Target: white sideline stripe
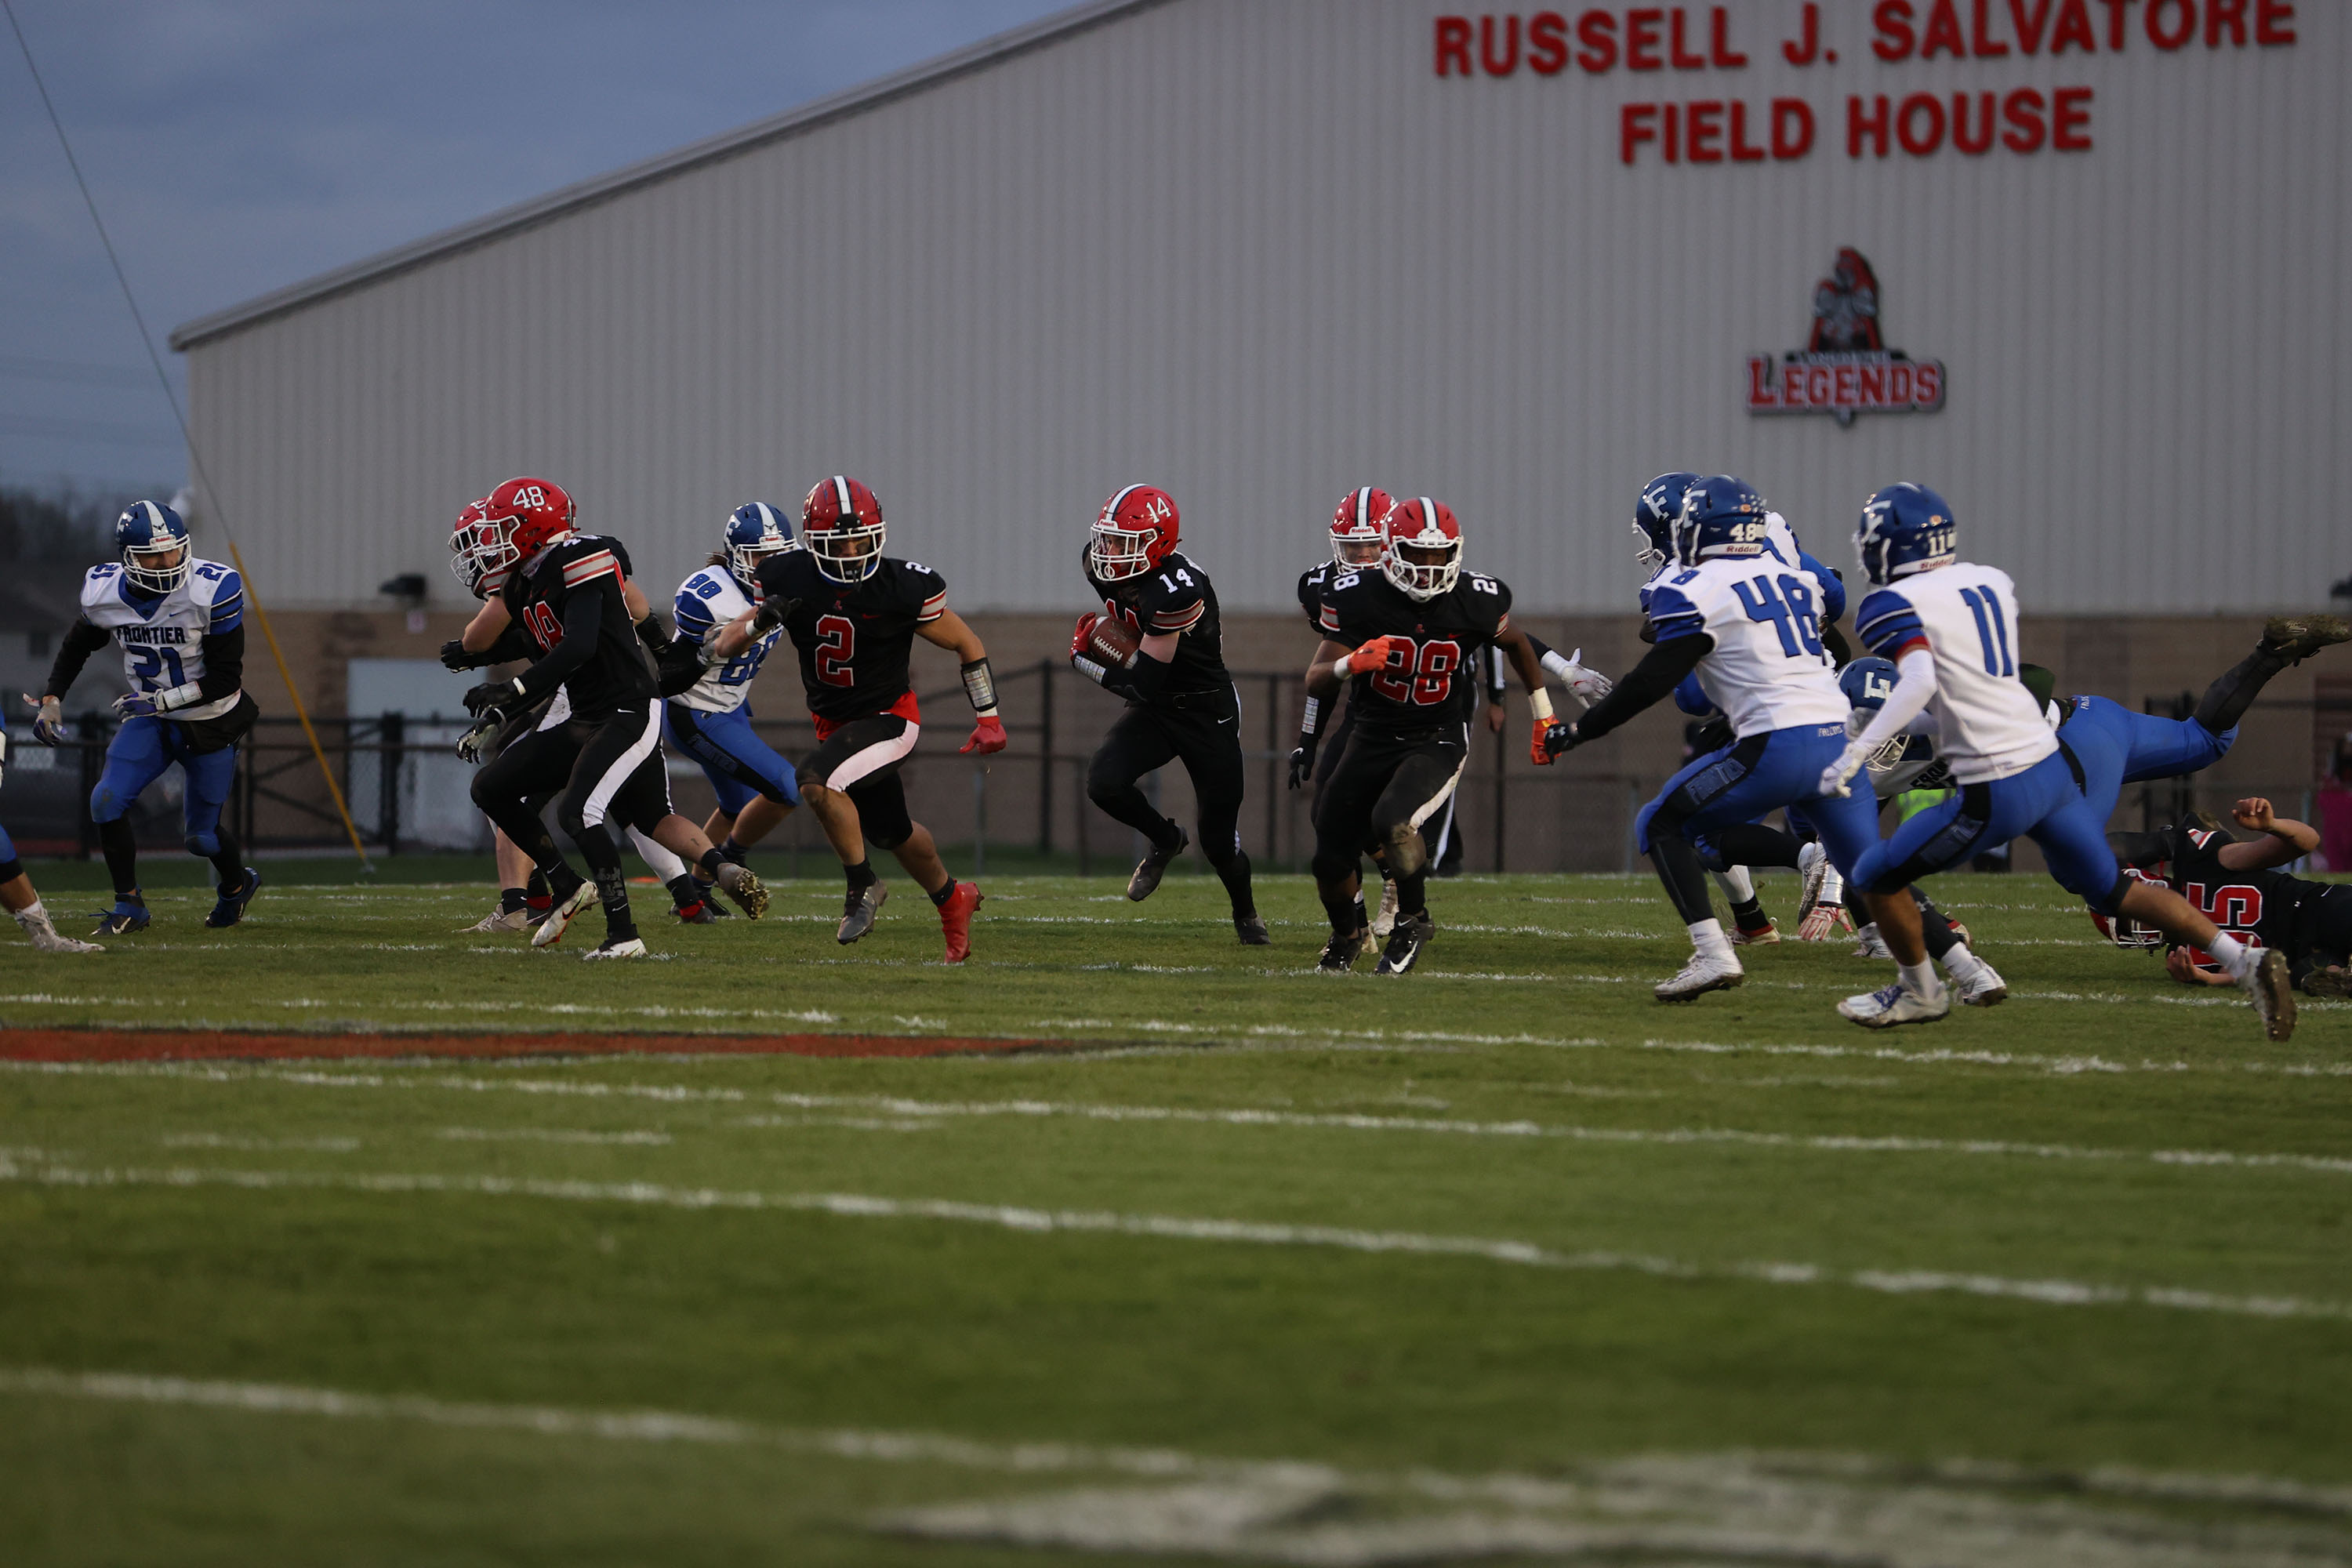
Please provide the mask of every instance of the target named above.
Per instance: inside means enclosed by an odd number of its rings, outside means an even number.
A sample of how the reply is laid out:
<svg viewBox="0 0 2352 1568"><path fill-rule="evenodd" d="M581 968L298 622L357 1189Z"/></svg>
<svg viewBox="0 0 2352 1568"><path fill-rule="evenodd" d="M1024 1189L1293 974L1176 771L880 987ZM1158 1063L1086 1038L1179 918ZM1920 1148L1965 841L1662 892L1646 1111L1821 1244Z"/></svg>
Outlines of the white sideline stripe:
<svg viewBox="0 0 2352 1568"><path fill-rule="evenodd" d="M436 1194L632 1204L684 1209L813 1212L850 1218L922 1219L978 1225L1026 1233L1116 1234L1166 1239L1458 1258L1555 1270L1635 1273L1663 1279L1733 1281L1788 1286L1839 1285L1889 1295L1954 1293L2057 1306L2136 1305L2256 1318L2352 1321L2352 1304L2284 1296L2231 1295L2180 1287L2122 1286L1924 1269L1839 1269L1807 1263L1756 1261L1707 1265L1663 1257L1598 1250L1566 1253L1518 1240L1202 1217L1061 1210L842 1193L767 1193L619 1183L398 1173L344 1173L211 1169L79 1169L42 1162L28 1169L0 1152L0 1180L71 1187L232 1187L248 1190L310 1189L388 1194Z"/></svg>

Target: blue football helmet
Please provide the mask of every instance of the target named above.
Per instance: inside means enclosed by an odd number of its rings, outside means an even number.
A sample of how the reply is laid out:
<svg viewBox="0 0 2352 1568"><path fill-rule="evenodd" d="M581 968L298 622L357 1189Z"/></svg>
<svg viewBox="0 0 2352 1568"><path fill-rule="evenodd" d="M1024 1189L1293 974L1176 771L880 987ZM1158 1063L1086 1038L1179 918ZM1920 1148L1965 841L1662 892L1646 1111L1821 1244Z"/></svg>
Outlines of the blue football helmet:
<svg viewBox="0 0 2352 1568"><path fill-rule="evenodd" d="M1645 574L1653 575L1671 559L1671 529L1680 511L1683 493L1701 477L1688 471L1673 471L1657 476L1644 486L1635 504L1633 525L1638 540L1637 559Z"/></svg>
<svg viewBox="0 0 2352 1568"><path fill-rule="evenodd" d="M1839 684L1859 722L1855 733L1877 715L1894 691L1899 678L1895 664L1883 658L1868 656L1852 660L1840 674ZM1906 736L1897 735L1882 743L1864 759L1867 766L1878 769L1889 768L1901 760L1908 742Z"/></svg>
<svg viewBox="0 0 2352 1568"><path fill-rule="evenodd" d="M115 543L126 579L143 591L157 595L168 594L189 577L194 562L190 531L181 516L170 506L150 500L136 501L118 518L114 530ZM167 563L155 560L161 555L173 557Z"/></svg>
<svg viewBox="0 0 2352 1568"><path fill-rule="evenodd" d="M1872 584L1881 585L1922 570L1949 564L1956 557L1956 526L1950 507L1938 494L1915 483L1902 482L1877 490L1865 503L1855 534L1856 552L1863 571Z"/></svg>
<svg viewBox="0 0 2352 1568"><path fill-rule="evenodd" d="M1696 479L1685 491L1671 530L1674 558L1686 567L1713 557L1751 557L1764 552L1769 507L1759 494L1743 480L1725 474Z"/></svg>
<svg viewBox="0 0 2352 1568"><path fill-rule="evenodd" d="M730 571L757 595L757 568L765 558L797 548L790 519L782 510L766 503L752 502L737 508L725 527L725 552Z"/></svg>

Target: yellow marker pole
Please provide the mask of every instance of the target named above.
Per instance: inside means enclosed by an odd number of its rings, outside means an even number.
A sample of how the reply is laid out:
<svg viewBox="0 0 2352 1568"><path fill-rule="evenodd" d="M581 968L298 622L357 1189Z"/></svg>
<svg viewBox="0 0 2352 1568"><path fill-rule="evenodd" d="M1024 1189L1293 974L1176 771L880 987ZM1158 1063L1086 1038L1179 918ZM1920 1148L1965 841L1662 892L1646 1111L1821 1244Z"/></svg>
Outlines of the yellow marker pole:
<svg viewBox="0 0 2352 1568"><path fill-rule="evenodd" d="M230 552L237 567L248 603L254 611L331 798L363 871L372 875L373 869L356 826L287 664L267 613L257 595L233 535L228 535ZM389 781L383 787L397 787Z"/></svg>

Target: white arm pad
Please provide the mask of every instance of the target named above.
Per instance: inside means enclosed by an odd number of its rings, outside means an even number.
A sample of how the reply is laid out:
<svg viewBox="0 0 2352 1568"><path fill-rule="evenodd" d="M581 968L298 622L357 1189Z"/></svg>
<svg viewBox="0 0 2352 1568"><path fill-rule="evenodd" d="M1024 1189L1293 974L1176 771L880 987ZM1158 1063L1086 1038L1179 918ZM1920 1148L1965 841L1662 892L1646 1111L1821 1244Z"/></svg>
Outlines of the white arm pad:
<svg viewBox="0 0 2352 1568"><path fill-rule="evenodd" d="M202 700L200 682L186 682L178 686L154 693L152 699L159 711L170 711L194 705Z"/></svg>
<svg viewBox="0 0 2352 1568"><path fill-rule="evenodd" d="M1541 667L1546 672L1564 684L1569 683L1580 670L1580 666L1566 656L1560 654L1555 649L1547 649L1540 661Z"/></svg>
<svg viewBox="0 0 2352 1568"><path fill-rule="evenodd" d="M1857 738L1854 744L1866 752L1904 733L1913 719L1922 712L1938 690L1932 651L1920 646L1908 650L1897 663L1898 681L1876 715Z"/></svg>

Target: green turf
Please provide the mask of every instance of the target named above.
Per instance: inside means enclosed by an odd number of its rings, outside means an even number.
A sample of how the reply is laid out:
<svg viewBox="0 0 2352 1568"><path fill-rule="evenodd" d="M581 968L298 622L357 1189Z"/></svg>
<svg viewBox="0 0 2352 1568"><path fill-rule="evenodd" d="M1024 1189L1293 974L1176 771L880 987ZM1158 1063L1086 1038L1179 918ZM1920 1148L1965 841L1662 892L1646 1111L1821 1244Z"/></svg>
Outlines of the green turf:
<svg viewBox="0 0 2352 1568"><path fill-rule="evenodd" d="M992 880L969 966L940 967L934 914L904 882L864 944L836 946L837 885L782 885L768 921L650 931L656 962L596 966L501 939L459 934L488 904L478 885L271 886L241 931L202 931L203 893L156 886L154 930L82 962L0 945L0 1023L420 1029L869 1032L1079 1040L1086 1051L888 1061L758 1057L0 1071L0 1531L30 1562L997 1562L1083 1559L876 1532L889 1510L982 1499L1035 1500L1120 1478L1092 1459L1035 1473L923 1456L886 1463L747 1443L695 1444L87 1397L8 1384L10 1372L123 1373L588 1412L651 1409L785 1427L1139 1447L1346 1467L1357 1510L1402 1507L1363 1476L1559 1472L1632 1455L1762 1451L2352 1483L2352 1009L2309 1005L2292 1044L2266 1044L2242 1005L2171 986L2149 960L2099 948L2079 910L2039 879L1958 878L1937 890L2015 989L2005 1007L1886 1037L1843 1025L1830 1005L1880 973L1834 943L1751 952L1746 988L1670 1010L1646 995L1685 945L1646 879L1472 879L1433 885L1440 937L1404 980L1307 974L1322 931L1310 888L1268 878L1271 952L1234 945L1213 880L1185 876L1138 908L1107 879ZM814 1194L973 1206L930 1216L790 1206ZM2352 1553L2338 1509L2303 1510L2322 1563ZM1169 1221L1251 1222L1258 1232L1173 1235ZM1522 1243L1526 1255L1399 1250L1399 1247ZM2115 1288L2131 1299L2069 1304L2060 1287ZM1390 1249L1327 1245L1331 1229L1377 1234ZM1895 1274L1939 1289L1864 1289Z"/></svg>

